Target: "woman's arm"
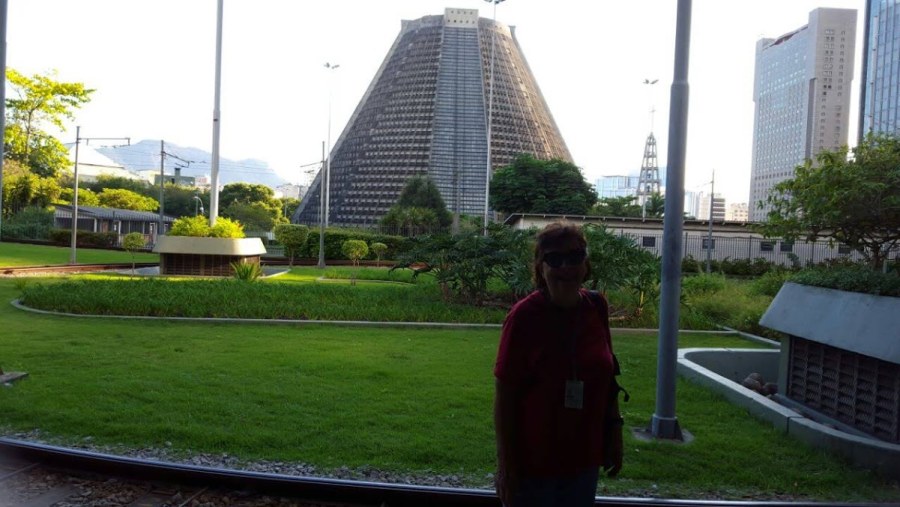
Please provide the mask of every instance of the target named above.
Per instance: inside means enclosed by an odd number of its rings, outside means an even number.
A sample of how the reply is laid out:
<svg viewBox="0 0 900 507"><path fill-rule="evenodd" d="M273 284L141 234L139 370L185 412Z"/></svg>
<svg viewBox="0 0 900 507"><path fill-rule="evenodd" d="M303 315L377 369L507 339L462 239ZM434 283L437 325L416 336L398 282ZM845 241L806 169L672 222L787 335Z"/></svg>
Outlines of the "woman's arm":
<svg viewBox="0 0 900 507"><path fill-rule="evenodd" d="M504 505L511 505L513 496L518 487L520 467L514 443L518 429L515 418L517 393L515 388L497 379L495 383L494 418L498 465L497 475L495 480L497 493Z"/></svg>

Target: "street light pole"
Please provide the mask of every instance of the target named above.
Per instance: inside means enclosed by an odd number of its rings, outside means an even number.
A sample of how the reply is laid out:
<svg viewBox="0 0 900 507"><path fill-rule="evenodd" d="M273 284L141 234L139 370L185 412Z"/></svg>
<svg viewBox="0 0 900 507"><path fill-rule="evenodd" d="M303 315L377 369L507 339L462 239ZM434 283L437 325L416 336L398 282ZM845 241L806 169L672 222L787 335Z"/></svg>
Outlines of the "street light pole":
<svg viewBox="0 0 900 507"><path fill-rule="evenodd" d="M653 437L660 439L682 439L682 432L675 413L678 345L678 330L681 295L681 263L683 252L683 227L684 181L687 137L689 85L688 80L692 0L678 0L677 8L673 83L671 83L667 166L667 195L665 205L660 302L655 409L650 422L650 430Z"/></svg>
<svg viewBox="0 0 900 507"><path fill-rule="evenodd" d="M326 201L327 186L325 174L322 174L320 178L320 195L319 218L319 229L320 229L318 260L317 269L325 269L325 253L324 255L325 244L324 240L325 236L325 214L324 209ZM322 148L322 171L325 171L325 144L323 141Z"/></svg>
<svg viewBox="0 0 900 507"><path fill-rule="evenodd" d="M495 37L496 23L496 16L497 4L506 0L484 0L493 4L493 13L492 24L489 30L491 41L488 104L487 135L486 179L485 184L484 215L483 219L484 235L488 236L489 214L489 200L490 182L492 175L492 151L491 147L492 139L492 121L493 99L494 77L496 36Z"/></svg>
<svg viewBox="0 0 900 507"><path fill-rule="evenodd" d="M329 73L328 94L328 114L326 142L325 173L325 198L324 221L326 228L329 224L330 188L330 174L331 144L331 120L332 98L333 81L332 77L333 73ZM327 62L324 65L325 68L333 71L341 66L338 64L331 64Z"/></svg>

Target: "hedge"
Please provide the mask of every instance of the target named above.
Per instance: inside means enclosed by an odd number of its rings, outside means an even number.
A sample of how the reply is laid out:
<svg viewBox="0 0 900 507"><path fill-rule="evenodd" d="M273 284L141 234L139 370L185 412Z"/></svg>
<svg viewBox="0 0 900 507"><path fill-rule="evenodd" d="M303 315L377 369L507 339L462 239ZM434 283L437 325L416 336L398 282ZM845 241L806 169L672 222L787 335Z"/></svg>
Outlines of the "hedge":
<svg viewBox="0 0 900 507"><path fill-rule="evenodd" d="M117 246L118 240L118 234L115 232L97 232L78 230L76 238L76 246L91 247L113 247ZM71 244L71 229L52 229L49 235L49 239L51 243L62 246L66 246Z"/></svg>

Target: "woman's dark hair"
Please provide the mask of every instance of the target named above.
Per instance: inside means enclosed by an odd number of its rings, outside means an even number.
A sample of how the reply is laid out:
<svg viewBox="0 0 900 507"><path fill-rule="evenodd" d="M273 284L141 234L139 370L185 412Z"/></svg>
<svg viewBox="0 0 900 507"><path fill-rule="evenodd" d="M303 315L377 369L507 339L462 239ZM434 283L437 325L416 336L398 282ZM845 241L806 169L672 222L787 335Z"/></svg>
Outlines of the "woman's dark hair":
<svg viewBox="0 0 900 507"><path fill-rule="evenodd" d="M537 290L544 290L548 287L543 276L543 256L548 249L562 245L574 243L587 251L587 242L580 227L570 222L561 221L549 224L537 234L536 238L533 262L533 280ZM590 260L586 256L585 263L587 268L585 280L589 279L591 272Z"/></svg>

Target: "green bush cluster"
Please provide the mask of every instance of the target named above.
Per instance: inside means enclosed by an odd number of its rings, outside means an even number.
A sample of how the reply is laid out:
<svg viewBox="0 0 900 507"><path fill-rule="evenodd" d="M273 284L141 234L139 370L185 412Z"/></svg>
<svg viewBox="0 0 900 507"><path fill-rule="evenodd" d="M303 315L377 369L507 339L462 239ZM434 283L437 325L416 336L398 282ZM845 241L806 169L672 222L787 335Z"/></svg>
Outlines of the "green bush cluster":
<svg viewBox="0 0 900 507"><path fill-rule="evenodd" d="M201 237L232 238L245 238L243 228L239 222L223 217L218 217L214 226L210 227L207 218L203 216L180 217L174 221L167 235L176 236Z"/></svg>
<svg viewBox="0 0 900 507"><path fill-rule="evenodd" d="M2 233L2 239L20 239L45 240L49 238L50 231L53 227L54 219L54 212L35 206L29 206L7 218L4 218Z"/></svg>
<svg viewBox="0 0 900 507"><path fill-rule="evenodd" d="M735 259L727 258L722 260L710 259L710 266L711 272L724 274L732 276L738 276L755 277L760 276L774 269L780 268L779 265L764 258L757 257L753 259ZM706 273L706 259L695 259L692 255L688 255L682 258L682 272L686 274L695 273Z"/></svg>
<svg viewBox="0 0 900 507"><path fill-rule="evenodd" d="M399 236L387 235L352 229L329 228L325 229L325 259L348 259L342 251L342 244L349 240L362 240L368 245L375 243L382 243L387 246L387 250L380 258L385 259L392 259L409 248L409 239ZM297 257L318 258L320 234L318 228L309 231L306 243L300 250ZM375 252L370 248L368 254L362 259L371 260L377 259Z"/></svg>
<svg viewBox="0 0 900 507"><path fill-rule="evenodd" d="M900 297L900 277L896 272L888 273L883 273L864 266L855 265L830 268L820 267L804 270L793 275L790 280L797 283L840 290L886 296Z"/></svg>
<svg viewBox="0 0 900 507"><path fill-rule="evenodd" d="M115 247L118 242L118 234L115 232L95 232L78 230L76 237L76 246L85 247L95 247L104 248ZM62 246L70 245L71 241L71 229L52 229L49 234L49 241L54 244Z"/></svg>

